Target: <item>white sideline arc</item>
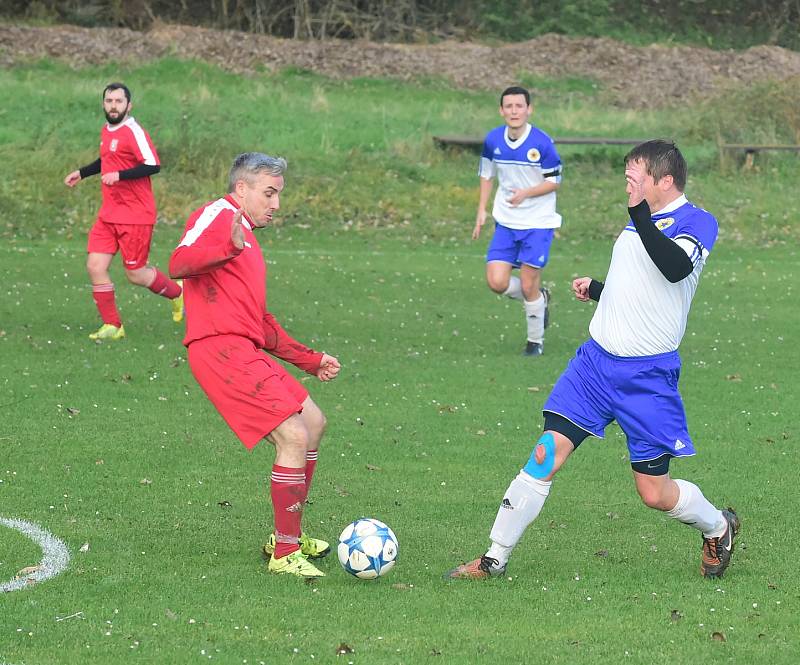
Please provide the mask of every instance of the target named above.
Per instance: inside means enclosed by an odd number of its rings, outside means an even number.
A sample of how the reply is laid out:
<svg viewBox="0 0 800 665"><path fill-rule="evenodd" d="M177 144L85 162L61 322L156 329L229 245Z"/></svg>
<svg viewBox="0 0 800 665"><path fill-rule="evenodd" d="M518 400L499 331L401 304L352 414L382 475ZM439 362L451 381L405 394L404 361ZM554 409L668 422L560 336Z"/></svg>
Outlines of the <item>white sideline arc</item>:
<svg viewBox="0 0 800 665"><path fill-rule="evenodd" d="M32 573L0 584L0 593L10 592L26 588L30 585L29 580L38 583L57 575L67 567L70 557L69 551L65 543L37 525L20 519L0 517L0 524L16 530L34 541L42 550L43 556L38 565L38 570Z"/></svg>

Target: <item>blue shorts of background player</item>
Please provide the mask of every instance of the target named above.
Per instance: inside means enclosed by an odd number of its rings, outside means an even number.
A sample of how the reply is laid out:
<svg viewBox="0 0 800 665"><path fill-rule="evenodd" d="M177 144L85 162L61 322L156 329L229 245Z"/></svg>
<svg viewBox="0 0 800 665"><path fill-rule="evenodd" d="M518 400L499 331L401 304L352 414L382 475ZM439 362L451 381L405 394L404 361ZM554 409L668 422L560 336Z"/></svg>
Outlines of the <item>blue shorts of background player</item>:
<svg viewBox="0 0 800 665"><path fill-rule="evenodd" d="M554 235L554 229L512 229L495 222L495 231L487 252L486 261L499 261L508 263L518 268L523 264L542 269L548 262L550 248Z"/></svg>
<svg viewBox="0 0 800 665"><path fill-rule="evenodd" d="M695 450L687 429L685 410L678 389L681 362L677 351L650 356L632 357L618 357L607 352L591 338L580 347L555 385L543 408L544 413L554 413L567 419L589 434L602 438L606 426L615 419L627 437L627 443L631 463L654 461L664 456L681 457L695 455ZM646 467L641 471L647 473Z"/></svg>

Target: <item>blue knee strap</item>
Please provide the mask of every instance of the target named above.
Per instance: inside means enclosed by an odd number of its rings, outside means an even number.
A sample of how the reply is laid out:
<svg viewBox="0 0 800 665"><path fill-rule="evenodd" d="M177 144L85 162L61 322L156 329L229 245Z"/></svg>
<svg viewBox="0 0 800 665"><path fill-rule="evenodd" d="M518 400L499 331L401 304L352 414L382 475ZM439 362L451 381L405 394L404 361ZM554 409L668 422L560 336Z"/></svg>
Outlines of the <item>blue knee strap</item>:
<svg viewBox="0 0 800 665"><path fill-rule="evenodd" d="M546 432L541 436L533 450L529 459L523 470L532 477L539 479L545 478L552 473L555 463L555 441L553 436L550 432ZM537 463L535 457L535 450L540 445L544 446L545 450L545 457L541 464Z"/></svg>

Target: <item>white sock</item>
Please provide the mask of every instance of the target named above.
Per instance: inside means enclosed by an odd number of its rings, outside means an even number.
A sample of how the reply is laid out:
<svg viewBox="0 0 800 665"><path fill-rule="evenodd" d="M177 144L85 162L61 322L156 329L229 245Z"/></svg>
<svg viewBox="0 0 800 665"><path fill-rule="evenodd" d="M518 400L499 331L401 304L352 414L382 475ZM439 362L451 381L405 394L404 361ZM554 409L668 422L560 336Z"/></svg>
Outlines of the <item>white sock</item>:
<svg viewBox="0 0 800 665"><path fill-rule="evenodd" d="M549 493L552 481L542 481L534 478L524 471L520 471L518 475L511 483L505 494L489 536L493 543L486 555L498 560L500 566L505 565L513 549L519 541L525 530L536 518L539 514Z"/></svg>
<svg viewBox="0 0 800 665"><path fill-rule="evenodd" d="M541 296L533 302L524 300L524 307L526 315L527 325L527 339L531 342L536 342L541 344L543 340L544 330L545 298Z"/></svg>
<svg viewBox="0 0 800 665"><path fill-rule="evenodd" d="M522 291L521 284L519 277L511 275L509 279L509 284L507 288L502 295L508 296L510 298L518 300L523 300L523 295Z"/></svg>
<svg viewBox="0 0 800 665"><path fill-rule="evenodd" d="M680 491L678 501L674 508L667 512L668 515L692 527L701 531L706 538L721 537L727 528L727 522L721 512L708 501L697 486L685 480L675 479Z"/></svg>

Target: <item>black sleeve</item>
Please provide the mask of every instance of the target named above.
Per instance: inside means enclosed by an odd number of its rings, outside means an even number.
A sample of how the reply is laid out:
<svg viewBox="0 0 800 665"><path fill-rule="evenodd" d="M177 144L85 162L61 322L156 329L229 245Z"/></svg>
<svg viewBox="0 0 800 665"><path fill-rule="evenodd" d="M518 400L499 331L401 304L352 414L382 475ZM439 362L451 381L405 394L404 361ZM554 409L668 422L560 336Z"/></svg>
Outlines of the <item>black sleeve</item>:
<svg viewBox="0 0 800 665"><path fill-rule="evenodd" d="M693 265L689 257L683 249L671 239L666 236L653 224L648 203L644 200L636 206L628 209L629 213L643 245L648 255L665 278L672 283L677 283L693 272Z"/></svg>
<svg viewBox="0 0 800 665"><path fill-rule="evenodd" d="M99 157L96 161L79 169L79 172L82 179L94 175L101 173L101 161Z"/></svg>
<svg viewBox="0 0 800 665"><path fill-rule="evenodd" d="M160 171L160 165L155 165L140 164L132 168L124 170L119 172L119 180L127 180L136 179L149 176L156 174Z"/></svg>
<svg viewBox="0 0 800 665"><path fill-rule="evenodd" d="M592 279L589 286L588 291L589 297L595 301L599 301L602 291L604 287L604 283L596 280Z"/></svg>

